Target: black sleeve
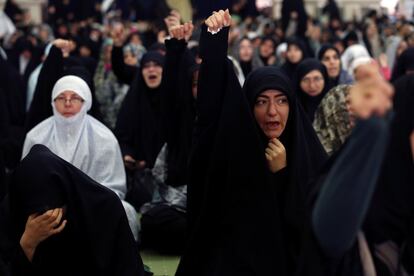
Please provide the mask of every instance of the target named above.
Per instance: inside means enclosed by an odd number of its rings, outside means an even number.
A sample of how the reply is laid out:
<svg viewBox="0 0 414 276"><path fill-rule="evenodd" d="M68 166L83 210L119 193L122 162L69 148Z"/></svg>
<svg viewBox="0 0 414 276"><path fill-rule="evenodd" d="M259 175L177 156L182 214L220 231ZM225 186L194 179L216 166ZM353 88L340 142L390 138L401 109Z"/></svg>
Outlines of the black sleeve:
<svg viewBox="0 0 414 276"><path fill-rule="evenodd" d="M202 62L200 69L198 86L197 107L198 118L197 123L198 126L203 127L216 123L219 117L222 104L222 98L224 93L227 67L227 53L229 28L224 28L218 33L214 35L207 31L207 26L203 25L200 41L200 55Z"/></svg>
<svg viewBox="0 0 414 276"><path fill-rule="evenodd" d="M414 214L413 214L409 223L409 229L408 233L410 233L409 236L405 242L403 249L402 258L402 262L404 267L407 271L408 273L413 274L414 274L414 227Z"/></svg>
<svg viewBox="0 0 414 276"><path fill-rule="evenodd" d="M342 256L352 245L356 237L357 232L361 227L369 206L372 195L375 189L383 161L388 140L388 122L379 118L372 118L365 121L360 121L355 128L353 133L345 147L334 163L323 183L319 197L315 204L312 215L312 227L319 244L327 256L336 257Z"/></svg>
<svg viewBox="0 0 414 276"><path fill-rule="evenodd" d="M134 146L134 129L133 125L134 123L131 119L130 113L131 107L136 99L133 92L131 88L130 88L124 99L118 114L116 125L114 132L118 140L121 150L123 156L129 155L135 159L137 158L135 153Z"/></svg>
<svg viewBox="0 0 414 276"><path fill-rule="evenodd" d="M19 276L24 276L33 275L34 273L34 268L33 264L29 261L20 245L15 250L15 251L11 264L11 269L12 275Z"/></svg>
<svg viewBox="0 0 414 276"><path fill-rule="evenodd" d="M44 63L39 75L33 98L26 120L25 125L25 129L26 133L39 123L53 114L51 103L51 93L56 82L63 74L63 57L62 53L60 49L54 46L52 46L49 54Z"/></svg>
<svg viewBox="0 0 414 276"><path fill-rule="evenodd" d="M187 116L189 116L188 111L193 104L192 96L190 95L191 89L190 83L191 79L189 75L189 68L195 64L194 59L188 49L185 40L170 39L165 41L166 49L167 49L165 62L163 70L162 85L162 106L163 134L169 147L172 145L176 145L180 142L178 140L182 139L180 130L185 127Z"/></svg>
<svg viewBox="0 0 414 276"><path fill-rule="evenodd" d="M206 178L207 170L214 143L219 118L222 105L222 99L225 92L226 82L225 84L228 67L227 60L228 34L230 28L224 28L218 33L214 35L207 32L207 27L203 24L200 40L200 55L202 59L199 74L198 89L196 105L196 119L193 132L192 145L189 161L189 170L188 201L187 203L189 228L192 228L200 212L205 189L204 184Z"/></svg>
<svg viewBox="0 0 414 276"><path fill-rule="evenodd" d="M134 79L135 75L137 72L137 67L131 66L128 65L124 63L123 50L123 48L114 46L112 50L111 59L112 69L118 80L126 84L131 84Z"/></svg>

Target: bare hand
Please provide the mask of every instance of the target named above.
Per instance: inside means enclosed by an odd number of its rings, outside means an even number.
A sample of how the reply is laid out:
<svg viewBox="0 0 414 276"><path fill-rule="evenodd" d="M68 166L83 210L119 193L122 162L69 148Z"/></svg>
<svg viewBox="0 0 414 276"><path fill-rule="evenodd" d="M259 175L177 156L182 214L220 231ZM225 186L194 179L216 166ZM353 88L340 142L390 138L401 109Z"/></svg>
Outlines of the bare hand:
<svg viewBox="0 0 414 276"><path fill-rule="evenodd" d="M63 208L58 208L49 210L42 214L33 214L29 216L26 223L25 230L21 238L20 243L22 248L29 260L32 260L33 255L36 248L41 242L53 235L60 233L66 226L67 220L65 220L60 224L63 214Z"/></svg>
<svg viewBox="0 0 414 276"><path fill-rule="evenodd" d="M134 170L141 169L145 168L146 164L146 162L142 160L140 161L136 161L133 157L129 155L125 155L124 158L124 163L127 168L131 170Z"/></svg>
<svg viewBox="0 0 414 276"><path fill-rule="evenodd" d="M208 29L212 31L217 32L224 27L227 27L231 25L231 16L228 9L224 10L226 11L220 10L217 12L213 12L213 15L212 15L205 20L205 24L207 25Z"/></svg>
<svg viewBox="0 0 414 276"><path fill-rule="evenodd" d="M183 25L176 26L170 29L170 36L179 40L185 39L187 41L191 38L194 28L192 22L188 22Z"/></svg>
<svg viewBox="0 0 414 276"><path fill-rule="evenodd" d="M181 23L181 17L178 11L173 10L169 13L171 14L165 18L164 21L166 25L169 32L169 35L172 36L171 32L170 30L175 27L179 26Z"/></svg>
<svg viewBox="0 0 414 276"><path fill-rule="evenodd" d="M388 67L388 59L386 54L382 53L381 53L378 58L378 61L380 65L382 68L387 67Z"/></svg>
<svg viewBox="0 0 414 276"><path fill-rule="evenodd" d="M351 114L359 118L364 119L368 118L372 115L375 114L382 117L392 106L393 89L391 85L378 74L378 70L375 65L373 65L369 72L369 76L356 84L350 89L348 97L348 108Z"/></svg>
<svg viewBox="0 0 414 276"><path fill-rule="evenodd" d="M269 142L268 146L265 151L265 155L268 162L268 166L271 172L275 173L282 169L286 167L287 165L286 151L284 145L276 138L272 138Z"/></svg>

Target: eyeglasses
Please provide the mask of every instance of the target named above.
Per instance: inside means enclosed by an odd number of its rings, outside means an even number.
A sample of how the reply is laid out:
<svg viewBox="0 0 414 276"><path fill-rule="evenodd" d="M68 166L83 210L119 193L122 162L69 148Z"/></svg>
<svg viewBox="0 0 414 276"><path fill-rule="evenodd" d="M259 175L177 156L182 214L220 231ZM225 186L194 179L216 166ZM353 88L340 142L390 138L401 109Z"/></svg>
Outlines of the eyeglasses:
<svg viewBox="0 0 414 276"><path fill-rule="evenodd" d="M303 83L307 85L311 83L311 82L315 83L319 83L324 80L323 77L319 77L318 75L318 77L308 78L304 78L300 81Z"/></svg>
<svg viewBox="0 0 414 276"><path fill-rule="evenodd" d="M78 97L67 98L63 97L58 97L54 99L54 102L56 102L62 105L66 104L66 102L69 102L69 104L78 105L84 102L84 100L82 98Z"/></svg>

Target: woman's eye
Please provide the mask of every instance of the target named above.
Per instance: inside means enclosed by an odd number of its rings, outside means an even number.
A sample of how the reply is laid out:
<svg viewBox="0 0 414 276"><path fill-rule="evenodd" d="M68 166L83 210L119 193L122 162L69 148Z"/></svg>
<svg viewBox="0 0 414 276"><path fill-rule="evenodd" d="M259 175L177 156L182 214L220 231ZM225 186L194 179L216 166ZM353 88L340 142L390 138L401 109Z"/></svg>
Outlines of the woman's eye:
<svg viewBox="0 0 414 276"><path fill-rule="evenodd" d="M281 98L283 99L278 99L277 103L278 101L278 104L286 104L288 102L286 98Z"/></svg>

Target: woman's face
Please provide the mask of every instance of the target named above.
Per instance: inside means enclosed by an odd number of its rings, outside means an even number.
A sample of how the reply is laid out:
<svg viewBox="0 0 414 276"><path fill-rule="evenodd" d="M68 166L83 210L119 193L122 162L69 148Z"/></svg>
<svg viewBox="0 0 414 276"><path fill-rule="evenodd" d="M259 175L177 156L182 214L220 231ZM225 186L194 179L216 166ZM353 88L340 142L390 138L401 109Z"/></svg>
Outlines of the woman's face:
<svg viewBox="0 0 414 276"><path fill-rule="evenodd" d="M275 138L279 138L283 132L286 126L288 120L289 112L289 104L288 99L286 95L280 91L272 89L262 92L257 98L254 107L254 115L257 122L260 127L266 136L266 137L270 139Z"/></svg>
<svg viewBox="0 0 414 276"><path fill-rule="evenodd" d="M325 83L323 76L321 72L317 70L312 70L301 79L300 84L301 89L308 95L313 97L319 95L323 90Z"/></svg>
<svg viewBox="0 0 414 276"><path fill-rule="evenodd" d="M288 51L287 49L286 56L287 58L291 63L296 64L300 62L302 60L303 56L302 50L297 46L293 44L292 44L288 46Z"/></svg>
<svg viewBox="0 0 414 276"><path fill-rule="evenodd" d="M126 51L124 54L124 63L130 66L137 66L138 62L137 56L136 56L130 51Z"/></svg>
<svg viewBox="0 0 414 276"><path fill-rule="evenodd" d="M270 40L265 40L260 46L259 52L260 50L260 55L265 58L267 58L274 54L275 50L275 46L273 42Z"/></svg>
<svg viewBox="0 0 414 276"><path fill-rule="evenodd" d="M338 55L336 51L332 49L328 49L324 54L321 61L326 68L327 68L328 76L333 79L337 78L339 76L341 67L340 66L340 60Z"/></svg>
<svg viewBox="0 0 414 276"><path fill-rule="evenodd" d="M148 62L143 65L142 73L144 80L146 84L150 89L154 89L159 87L161 83L162 77L163 68L159 65L156 63L152 61Z"/></svg>
<svg viewBox="0 0 414 276"><path fill-rule="evenodd" d="M75 115L80 112L81 109L84 101L78 94L72 91L67 90L59 94L54 100L54 104L57 111L63 116L67 118L71 117Z"/></svg>
<svg viewBox="0 0 414 276"><path fill-rule="evenodd" d="M247 62L251 60L253 55L253 46L249 39L243 39L240 44L239 47L239 55L240 61Z"/></svg>

